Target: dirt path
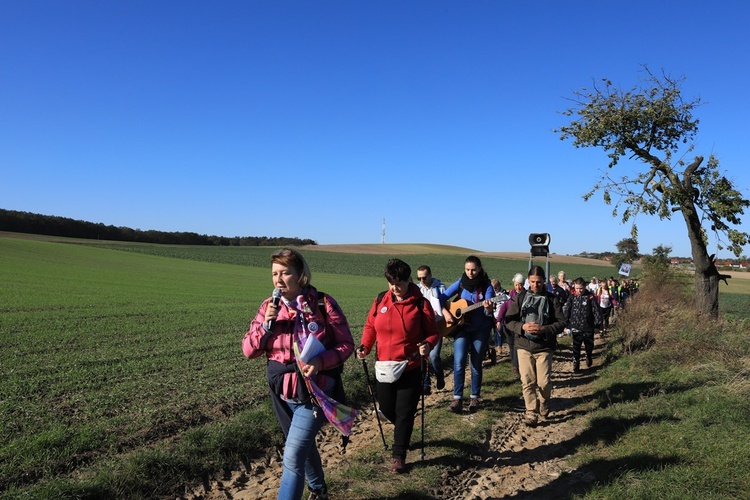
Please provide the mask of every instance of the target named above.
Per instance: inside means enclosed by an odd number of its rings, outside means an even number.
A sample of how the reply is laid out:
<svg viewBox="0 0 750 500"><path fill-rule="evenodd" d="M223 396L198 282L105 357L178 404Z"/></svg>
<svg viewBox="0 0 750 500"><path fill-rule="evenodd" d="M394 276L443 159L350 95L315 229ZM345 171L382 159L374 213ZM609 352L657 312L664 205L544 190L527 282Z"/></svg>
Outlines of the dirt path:
<svg viewBox="0 0 750 500"><path fill-rule="evenodd" d="M519 497L528 498L569 498L570 493L591 483L594 479L576 472L566 461L575 451L574 438L586 428L586 415L591 408L592 384L599 362L598 352L602 346L602 340L597 338L593 367L576 375L572 374L570 346L563 346L556 352L553 369L554 390L550 416L531 429L523 424L524 407L520 392L518 400L494 426L488 438L469 460L463 459L445 468L440 486L424 493L439 499L485 499ZM281 471L281 454L274 450L263 458L244 465L239 469L195 488L181 498L189 500L252 500L276 498ZM336 444L341 440L326 433L336 433L330 426L324 427L320 448L326 470L333 470L349 455L361 447L377 446L380 439L377 423L371 411L363 411L354 427L346 455L341 455ZM445 407L446 391L451 391L452 377L446 376L446 390L426 398L426 407ZM498 369L508 369L507 357L501 357ZM388 426L384 429L387 436L392 435L392 428ZM417 451L409 455L417 457Z"/></svg>
<svg viewBox="0 0 750 500"><path fill-rule="evenodd" d="M575 451L574 438L588 427L586 420L588 411L592 409L592 383L600 360L597 355L604 342L597 337L593 366L574 375L572 369L570 346L562 346L556 352L553 368L554 388L550 415L533 428L527 427L523 422L525 410L523 400L519 397L516 405L493 427L490 437L469 463L457 470L444 473L442 487L430 493L436 498L488 499L513 497L554 499L559 498L569 498L572 492L593 482L594 478L577 473L566 461Z"/></svg>

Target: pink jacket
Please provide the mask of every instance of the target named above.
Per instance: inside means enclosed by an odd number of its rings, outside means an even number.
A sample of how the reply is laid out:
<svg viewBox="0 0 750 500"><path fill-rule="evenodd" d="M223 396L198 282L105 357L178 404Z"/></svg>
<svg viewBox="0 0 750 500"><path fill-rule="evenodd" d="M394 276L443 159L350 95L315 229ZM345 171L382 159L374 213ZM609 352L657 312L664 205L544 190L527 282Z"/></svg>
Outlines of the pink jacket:
<svg viewBox="0 0 750 500"><path fill-rule="evenodd" d="M337 302L329 295L325 294L326 321L318 309L318 291L310 285L302 291L309 308L309 312L305 312L304 317L310 331L316 330L313 324L319 328L313 334L326 346L326 351L318 357L321 361L320 372L341 366L353 352L354 344L347 319ZM296 362L293 347L293 333L296 311L287 307L283 301L272 331L264 345L260 344L266 332L263 326L267 304L272 299L268 298L261 304L256 315L242 341L242 348L245 356L252 359L265 354L268 360L276 361L285 365ZM284 375L283 389L280 395L288 399L296 397L296 391L298 375L296 370ZM331 378L319 372L316 382L319 387L324 388L330 385Z"/></svg>
<svg viewBox="0 0 750 500"><path fill-rule="evenodd" d="M504 326L506 314L512 300L518 293L514 288L509 291L509 295L511 300L508 300L502 304L498 309L496 316L496 321L501 323L501 326Z"/></svg>

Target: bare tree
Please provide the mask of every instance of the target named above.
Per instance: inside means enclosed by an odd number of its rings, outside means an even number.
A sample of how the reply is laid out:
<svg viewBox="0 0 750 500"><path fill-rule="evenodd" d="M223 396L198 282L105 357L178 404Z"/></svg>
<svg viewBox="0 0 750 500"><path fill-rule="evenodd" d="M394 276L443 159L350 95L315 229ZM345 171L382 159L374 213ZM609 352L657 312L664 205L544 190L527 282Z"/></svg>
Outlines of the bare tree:
<svg viewBox="0 0 750 500"><path fill-rule="evenodd" d="M572 139L575 147L598 147L607 152L611 161L591 190L583 196L586 201L597 191L602 191L605 203L612 205L614 201L613 217L621 216L623 224L642 213L669 220L675 212L680 212L685 222L695 266L696 307L699 314L714 318L718 316L718 282L730 277L719 273L715 265L715 255L709 255L707 249L707 230L714 232L720 249L727 248L739 257L750 236L734 228L741 224L740 216L750 203L719 169L719 160L711 154L705 163L703 156L696 156L691 160L684 159L695 149L692 140L697 133L699 120L693 118L693 110L702 103L700 99L683 100L681 87L684 77L674 79L664 74L656 76L644 65L645 77L631 90L617 89L608 78L594 83L593 88L574 91L573 106L562 114L572 118L570 123L555 130L563 140ZM626 154L640 167L633 173L614 178L614 168ZM632 237L637 240L637 226L633 223ZM682 156L675 160L680 148L687 148Z"/></svg>

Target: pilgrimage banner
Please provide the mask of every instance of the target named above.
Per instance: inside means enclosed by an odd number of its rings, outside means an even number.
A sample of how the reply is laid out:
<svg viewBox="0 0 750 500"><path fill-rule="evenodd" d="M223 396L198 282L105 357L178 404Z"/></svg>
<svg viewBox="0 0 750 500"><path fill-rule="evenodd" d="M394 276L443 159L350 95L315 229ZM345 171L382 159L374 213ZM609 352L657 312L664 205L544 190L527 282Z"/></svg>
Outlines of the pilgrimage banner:
<svg viewBox="0 0 750 500"><path fill-rule="evenodd" d="M622 263L619 270L619 274L625 276L629 276L632 266L631 264L623 263Z"/></svg>

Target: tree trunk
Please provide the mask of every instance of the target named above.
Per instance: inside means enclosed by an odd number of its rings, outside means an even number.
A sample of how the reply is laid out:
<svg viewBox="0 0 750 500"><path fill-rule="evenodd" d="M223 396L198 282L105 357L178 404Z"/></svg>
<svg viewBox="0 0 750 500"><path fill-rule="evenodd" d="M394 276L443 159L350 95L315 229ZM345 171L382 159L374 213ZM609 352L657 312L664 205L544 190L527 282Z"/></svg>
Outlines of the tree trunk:
<svg viewBox="0 0 750 500"><path fill-rule="evenodd" d="M718 318L719 280L721 277L715 265L713 257L708 254L704 240L699 218L695 209L692 205L683 207L682 214L686 223L691 244L691 250L695 268L695 298L696 310L700 316L714 319Z"/></svg>
<svg viewBox="0 0 750 500"><path fill-rule="evenodd" d="M700 316L714 319L718 318L718 307L719 275L712 261L707 270L703 265L699 270L698 261L693 258L696 264L695 277L695 293L696 309Z"/></svg>

